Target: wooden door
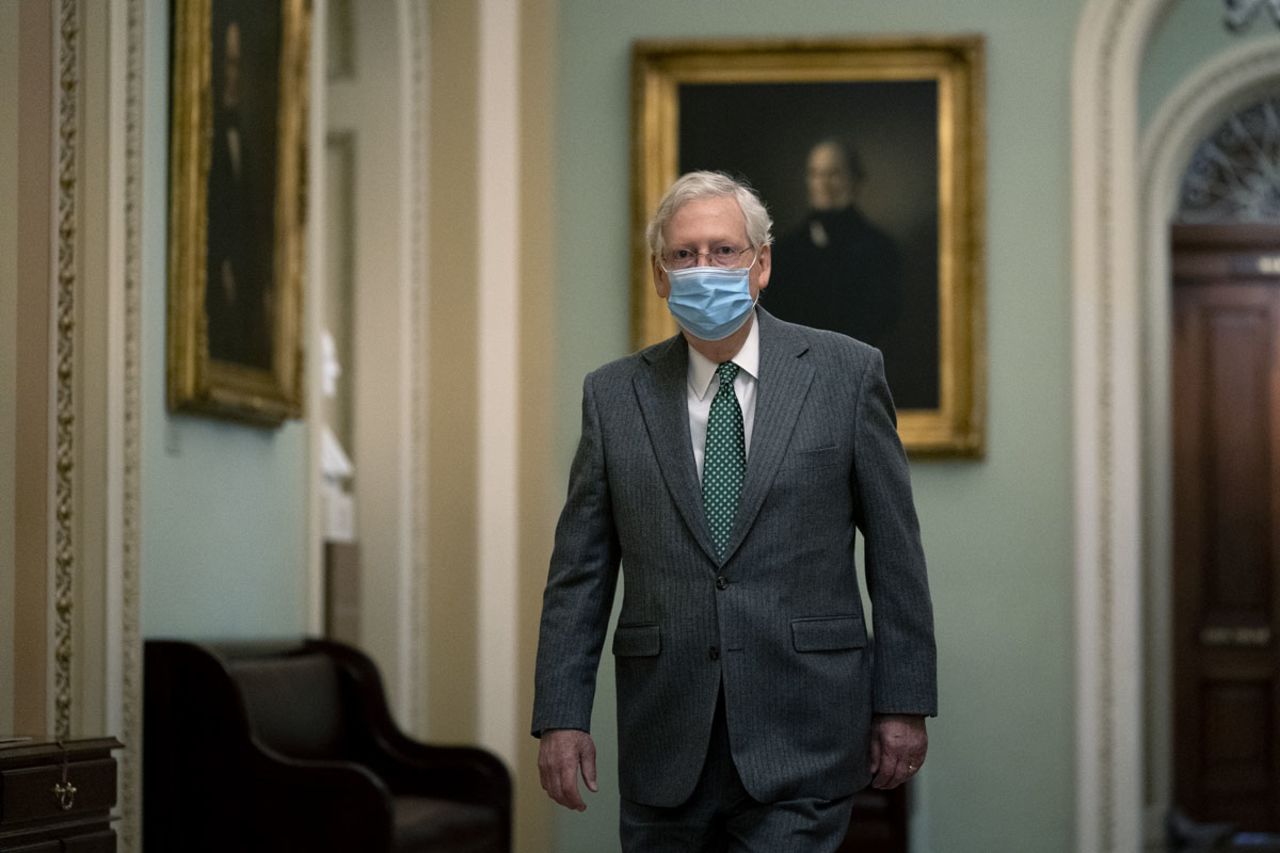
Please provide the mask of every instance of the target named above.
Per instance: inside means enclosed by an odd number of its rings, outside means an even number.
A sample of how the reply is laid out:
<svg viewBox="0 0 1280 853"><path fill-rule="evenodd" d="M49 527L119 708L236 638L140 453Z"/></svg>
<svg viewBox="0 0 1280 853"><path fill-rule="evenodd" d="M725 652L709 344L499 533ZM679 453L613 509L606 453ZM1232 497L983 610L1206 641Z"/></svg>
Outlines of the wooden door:
<svg viewBox="0 0 1280 853"><path fill-rule="evenodd" d="M1235 821L1242 829L1280 831L1280 650L1277 643L1280 581L1280 250L1278 241L1250 246L1214 238L1214 231L1174 231L1174 521L1175 795L1178 808L1199 821Z"/></svg>

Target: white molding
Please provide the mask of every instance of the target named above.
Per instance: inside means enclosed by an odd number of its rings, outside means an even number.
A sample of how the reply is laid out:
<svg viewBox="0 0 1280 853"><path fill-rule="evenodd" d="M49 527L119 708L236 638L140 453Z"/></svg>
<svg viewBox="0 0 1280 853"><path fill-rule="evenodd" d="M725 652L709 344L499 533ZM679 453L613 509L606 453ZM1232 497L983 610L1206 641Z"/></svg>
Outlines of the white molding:
<svg viewBox="0 0 1280 853"><path fill-rule="evenodd" d="M141 433L141 265L143 26L142 0L113 0L109 8L107 148L108 177L107 198L108 373L107 464L105 588L106 673L105 726L126 745L119 755L118 835L120 850L133 853L141 849L142 640L140 623Z"/></svg>
<svg viewBox="0 0 1280 853"><path fill-rule="evenodd" d="M1280 45L1270 41L1245 42L1196 68L1163 102L1143 136L1141 148L1144 264L1143 279L1146 369L1144 515L1146 519L1146 582L1149 621L1145 667L1150 696L1147 738L1150 800L1146 805L1148 831L1159 828L1172 799L1172 581L1173 482L1170 349L1172 313L1169 224L1175 212L1182 177L1197 144L1233 111L1273 94L1280 81Z"/></svg>
<svg viewBox="0 0 1280 853"><path fill-rule="evenodd" d="M478 659L480 740L511 764L515 764L519 681L516 658L517 599L521 586L517 572L519 390L519 281L516 271L520 269L519 186L519 10L515 0L481 0L479 7L478 279L478 338L479 408L477 553L479 617L476 624Z"/></svg>
<svg viewBox="0 0 1280 853"><path fill-rule="evenodd" d="M304 302L306 401L305 429L307 448L306 600L305 621L307 633L322 636L325 628L324 515L324 481L321 465L324 420L323 363L320 335L324 327L328 269L325 259L325 235L328 205L325 165L327 130L327 52L328 2L321 0L313 5L308 78L309 89L308 161L313 165L307 171L306 292Z"/></svg>
<svg viewBox="0 0 1280 853"><path fill-rule="evenodd" d="M1142 841L1142 737L1141 677L1142 673L1141 332L1139 244L1137 98L1141 61L1149 35L1172 0L1088 0L1077 35L1072 68L1072 156L1073 398L1076 612L1076 846L1083 853L1138 850Z"/></svg>
<svg viewBox="0 0 1280 853"><path fill-rule="evenodd" d="M408 455L412 440L415 375L422 369L407 337L413 331L414 319L407 315L417 286L404 266L406 234L418 242L424 237L407 233L402 196L411 191L411 170L419 167L404 149L402 125L422 110L402 88L409 73L404 47L413 0L399 0L388 4L352 4L356 64L352 77L326 82L326 132L351 132L354 152L352 198L353 262L351 363L342 365L350 378L353 433L349 451L355 466L353 495L360 560L360 645L373 657L383 675L393 716L402 726L410 720L419 673L408 663L421 653L412 643L413 597L416 592L413 533L422 510L414 505L414 459Z"/></svg>
<svg viewBox="0 0 1280 853"><path fill-rule="evenodd" d="M428 11L424 0L400 0L397 10L401 36L399 72L400 76L400 167L405 191L401 193L400 237L402 366L401 456L407 463L399 485L400 503L405 516L401 531L398 589L397 656L401 722L407 725L418 719L418 708L427 708L423 662L427 641L419 614L425 613L427 586L427 510L428 338L427 289L429 282L428 251L427 118L430 104L427 62L429 42Z"/></svg>

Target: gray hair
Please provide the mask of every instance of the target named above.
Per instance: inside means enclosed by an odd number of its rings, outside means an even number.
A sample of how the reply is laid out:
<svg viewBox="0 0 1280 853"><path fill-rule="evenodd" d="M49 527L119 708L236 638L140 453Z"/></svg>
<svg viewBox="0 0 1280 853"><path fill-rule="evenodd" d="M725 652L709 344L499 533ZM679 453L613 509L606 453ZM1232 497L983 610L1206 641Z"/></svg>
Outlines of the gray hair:
<svg viewBox="0 0 1280 853"><path fill-rule="evenodd" d="M746 182L737 180L722 172L694 171L683 175L671 186L659 204L646 229L647 242L653 256L660 258L665 250L665 228L678 211L686 204L697 199L730 196L736 199L745 219L747 236L752 247L758 250L772 243L772 221L763 203L753 189Z"/></svg>

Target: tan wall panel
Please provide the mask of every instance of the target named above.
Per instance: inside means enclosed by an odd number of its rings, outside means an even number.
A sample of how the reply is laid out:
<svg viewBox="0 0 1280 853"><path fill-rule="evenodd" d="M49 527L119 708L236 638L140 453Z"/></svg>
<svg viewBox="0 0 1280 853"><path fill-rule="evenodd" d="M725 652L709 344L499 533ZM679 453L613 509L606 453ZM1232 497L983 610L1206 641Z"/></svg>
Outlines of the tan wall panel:
<svg viewBox="0 0 1280 853"><path fill-rule="evenodd" d="M17 195L19 7L12 3L0 3L0 731L13 731L13 683L14 505L14 467L16 452L15 417L16 410L17 246Z"/></svg>
<svg viewBox="0 0 1280 853"><path fill-rule="evenodd" d="M39 735L49 731L49 556L49 435L51 251L51 173L52 11L48 2L23 2L19 10L18 221L17 368L16 458L15 463L14 730Z"/></svg>
<svg viewBox="0 0 1280 853"><path fill-rule="evenodd" d="M0 731L13 731L13 559L14 505L13 465L16 453L15 413L18 409L17 397L18 353L18 205L10 201L18 198L18 5L0 2Z"/></svg>
<svg viewBox="0 0 1280 853"><path fill-rule="evenodd" d="M519 530L520 602L518 645L520 750L515 768L517 849L525 852L551 850L553 805L537 783L537 741L528 736L528 718L533 699L533 677L543 588L558 506L563 497L563 473L555 470L553 433L556 359L554 302L555 294L552 248L555 244L555 212L554 101L556 0L529 0L521 5L520 170L521 269L520 412Z"/></svg>
<svg viewBox="0 0 1280 853"><path fill-rule="evenodd" d="M477 64L478 22L476 5L466 0L449 0L430 4L429 75L432 101L428 123L430 142L428 349L428 508L427 633L428 736L435 741L474 741L477 734L477 643L475 627L478 611L476 526L477 522L477 257Z"/></svg>

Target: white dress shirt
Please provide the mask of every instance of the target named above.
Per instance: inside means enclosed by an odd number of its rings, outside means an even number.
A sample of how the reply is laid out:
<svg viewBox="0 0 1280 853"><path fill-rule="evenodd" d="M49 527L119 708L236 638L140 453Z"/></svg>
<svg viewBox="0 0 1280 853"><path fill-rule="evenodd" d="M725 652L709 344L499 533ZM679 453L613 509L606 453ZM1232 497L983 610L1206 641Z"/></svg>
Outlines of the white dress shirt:
<svg viewBox="0 0 1280 853"><path fill-rule="evenodd" d="M689 346L687 398L691 440L699 482L703 472L707 426L711 404L718 386L716 370L719 365ZM740 351L730 360L740 368L734 380L734 388L743 417L745 449L749 458L757 392L759 361L759 335L758 317L753 316L749 334Z"/></svg>

